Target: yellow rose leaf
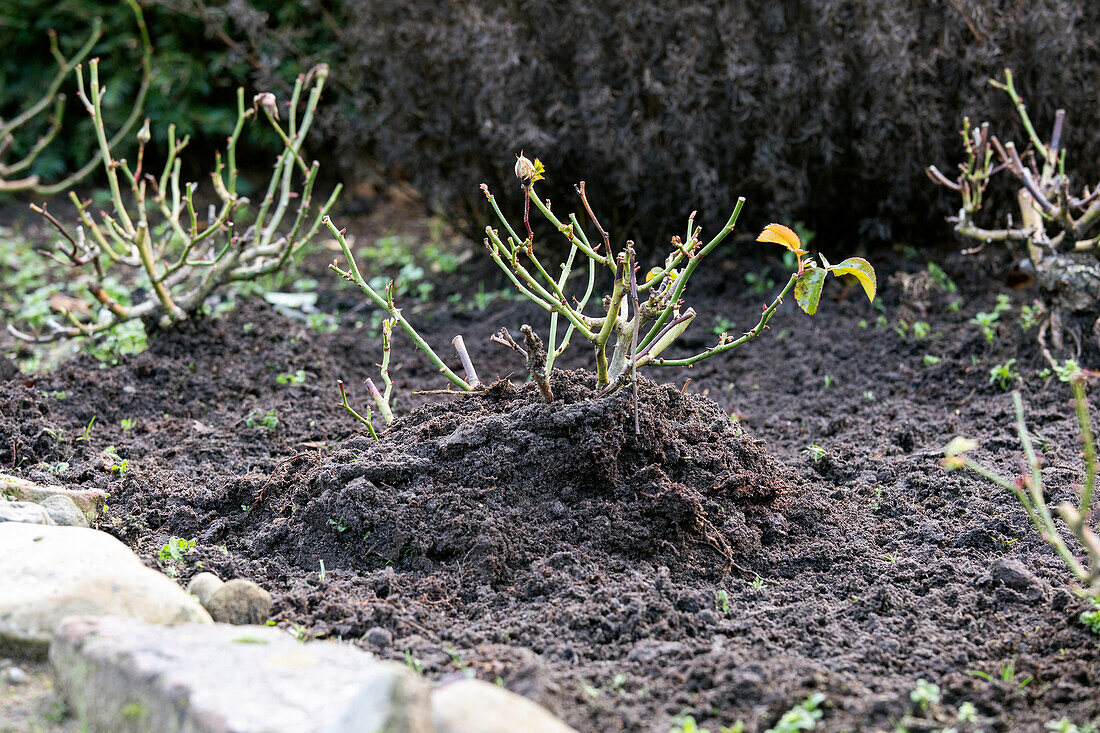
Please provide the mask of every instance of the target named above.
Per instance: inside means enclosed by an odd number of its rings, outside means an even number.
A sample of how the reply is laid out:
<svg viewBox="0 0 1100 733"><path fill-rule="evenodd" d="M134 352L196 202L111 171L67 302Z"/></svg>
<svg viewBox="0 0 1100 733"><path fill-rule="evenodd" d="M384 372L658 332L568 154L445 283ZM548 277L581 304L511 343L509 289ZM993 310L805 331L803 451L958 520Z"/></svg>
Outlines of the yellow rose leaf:
<svg viewBox="0 0 1100 733"><path fill-rule="evenodd" d="M831 265L828 269L837 276L846 275L854 276L861 284L869 300L873 302L877 291L877 278L874 269L865 259L858 257L850 257L835 265Z"/></svg>
<svg viewBox="0 0 1100 733"><path fill-rule="evenodd" d="M774 243L779 244L798 255L807 254L807 251L802 249L802 245L799 237L793 230L786 226L777 223L773 223L766 226L758 237L756 241L763 243Z"/></svg>

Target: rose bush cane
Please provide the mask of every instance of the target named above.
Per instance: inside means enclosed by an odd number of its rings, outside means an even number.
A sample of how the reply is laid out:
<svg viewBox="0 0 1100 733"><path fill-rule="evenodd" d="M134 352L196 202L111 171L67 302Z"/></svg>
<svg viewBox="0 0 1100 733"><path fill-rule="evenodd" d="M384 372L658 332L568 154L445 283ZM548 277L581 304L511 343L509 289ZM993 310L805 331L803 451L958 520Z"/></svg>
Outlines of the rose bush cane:
<svg viewBox="0 0 1100 733"><path fill-rule="evenodd" d="M522 345L503 328L491 338L523 356L526 368L547 403L553 400L549 377L557 359L579 338L591 345L599 396L610 394L635 381L639 369L651 366L689 366L739 347L760 335L784 299L792 292L799 307L811 316L816 312L827 274L855 277L871 301L875 298L877 282L873 267L861 257L851 257L832 265L820 254L813 260L795 232L781 224L770 224L756 240L781 245L794 253L796 265L785 286L762 310L755 326L740 335L722 334L714 345L694 355L670 357L664 355L698 317L693 307L685 306L686 288L700 264L733 232L745 200L739 198L725 226L705 243L693 211L683 237L673 236L666 252L643 276L634 243L628 240L617 250L588 201L584 180L575 186L581 209L560 218L536 192L536 185L546 173L542 163L519 155L515 169L524 195L522 231L511 224L487 186L481 187L500 227L486 226L484 244L489 255L519 293L547 313L545 342L529 324L522 327ZM467 392L481 385L461 336L452 342L462 367L461 375L450 367L406 319L395 300L393 283L380 293L364 278L341 229L324 219L344 253L345 265L333 262L331 269L363 290L373 304L388 314L389 330L384 334L382 370L387 389L383 394L369 382L368 387L387 424L393 419L389 401L392 386L386 374L393 325L406 334L455 388ZM545 261L530 219L535 210L570 247L556 277ZM569 279L575 268L584 268L583 287L572 291ZM610 282L601 296L594 297L597 281ZM581 223L585 217L594 234Z"/></svg>

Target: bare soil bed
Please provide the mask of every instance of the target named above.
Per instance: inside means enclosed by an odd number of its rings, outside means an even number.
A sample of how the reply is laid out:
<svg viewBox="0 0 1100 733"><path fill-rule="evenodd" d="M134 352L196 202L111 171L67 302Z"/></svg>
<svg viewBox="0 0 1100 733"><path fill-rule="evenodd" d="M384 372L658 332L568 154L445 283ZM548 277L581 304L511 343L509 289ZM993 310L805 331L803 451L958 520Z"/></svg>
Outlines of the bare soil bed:
<svg viewBox="0 0 1100 733"><path fill-rule="evenodd" d="M1066 588L1067 574L1008 495L974 476L941 470L942 447L957 433L982 441L977 457L1005 472L1020 462L1008 394L989 382L989 367L1015 357L1031 426L1043 451L1051 501L1068 498L1082 466L1066 384L1036 377L1045 364L1012 313L1006 313L992 345L968 319L1007 291L1018 308L1030 295L1008 289L1005 262L944 257L960 293L886 285L891 272L923 272L924 263L879 253L883 312L832 282L819 314L810 320L788 303L757 342L689 370L647 371L639 396L640 434L635 434L631 391L594 401L584 348L574 348L554 381L559 403L542 405L514 355L484 341L497 327L543 323L528 306L504 300L481 312L452 306L407 308L433 344L464 333L483 379L509 377L474 396L411 394L445 386L405 340L396 339L394 375L401 398L398 421L375 443L340 409L334 381L343 377L358 402L380 352L366 331L311 332L303 323L255 304L151 338L149 350L107 369L83 356L50 373L0 382L0 469L43 481L106 487L111 494L101 526L154 564L169 536L196 540L195 549L172 566L183 584L200 569L255 580L274 594L276 622L305 637L340 637L440 678L471 672L542 703L581 731L664 731L685 711L713 730L739 719L760 732L812 692L826 693L824 730L890 730L909 714L908 730L934 730L953 724L960 703L973 702L985 731L1037 730L1063 716L1080 724L1100 717L1100 641L1076 620L1083 607ZM700 274L698 312L734 319L745 331L765 296L749 293L741 274L759 263L726 258ZM922 713L908 696L921 678L941 686L943 702ZM323 306L340 313L359 301L346 290L323 293ZM704 316L682 346L696 350L714 339ZM899 317L931 324L926 339L895 332ZM110 445L128 463L125 472L104 470L103 450ZM277 374L305 371L302 384L279 383ZM1081 362L1100 367L1100 354L1086 349ZM1017 678L1005 683L999 673L1011 661ZM272 428L257 419L272 409L279 422ZM825 450L816 460L804 452L812 444Z"/></svg>

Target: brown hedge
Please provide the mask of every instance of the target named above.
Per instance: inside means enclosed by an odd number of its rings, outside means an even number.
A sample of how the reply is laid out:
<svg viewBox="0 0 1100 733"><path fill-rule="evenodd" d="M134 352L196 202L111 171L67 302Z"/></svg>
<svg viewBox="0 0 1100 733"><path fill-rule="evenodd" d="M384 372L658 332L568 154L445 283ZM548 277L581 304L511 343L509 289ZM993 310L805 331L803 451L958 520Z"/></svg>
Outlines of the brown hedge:
<svg viewBox="0 0 1100 733"><path fill-rule="evenodd" d="M512 153L524 149L547 163L549 193L568 197L573 182L583 177L618 233L646 243L680 229L690 208L698 208L705 224L721 226L737 194L748 196L747 225L802 219L826 237L849 240L945 237L949 202L921 174L928 162L950 167L958 158L957 128L963 114L991 119L997 129L1019 133L1006 100L986 80L1011 66L1039 124L1047 126L1057 105L1068 109L1068 143L1083 174L1100 181L1100 3L1089 0L767 0L688 2L541 0L484 0L298 3L292 13L284 3L234 0L227 6L207 6L208 19L247 41L262 77L291 55L332 63L338 99L325 121L336 153L345 163L364 156L406 176L432 199L458 212L483 212L476 184L512 189Z"/></svg>

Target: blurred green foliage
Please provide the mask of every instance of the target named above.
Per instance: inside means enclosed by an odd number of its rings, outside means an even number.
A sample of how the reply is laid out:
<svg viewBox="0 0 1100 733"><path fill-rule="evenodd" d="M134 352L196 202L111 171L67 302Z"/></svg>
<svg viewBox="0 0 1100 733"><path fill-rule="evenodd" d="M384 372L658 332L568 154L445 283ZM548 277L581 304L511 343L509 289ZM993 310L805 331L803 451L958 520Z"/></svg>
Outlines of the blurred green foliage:
<svg viewBox="0 0 1100 733"><path fill-rule="evenodd" d="M103 20L104 34L91 56L101 58L101 68L107 81L104 105L114 129L121 125L130 110L141 79L141 47L133 14L126 3L83 0L0 0L0 68L0 118L9 118L39 98L57 68L49 49L49 31L56 30L62 51L69 55L88 38L95 17ZM174 123L181 134L191 134L193 154L187 158L197 165L207 165L205 154L222 145L235 120L234 90L249 79L249 66L243 59L227 52L223 42L210 38L202 22L164 8L142 4L154 47L154 77L144 114L150 118L154 144L164 144L169 123ZM76 98L75 77L61 87L68 99L62 134L39 157L31 171L49 182L80 166L93 156L95 142L91 122ZM46 120L41 118L18 135L12 153L16 158L44 131Z"/></svg>

